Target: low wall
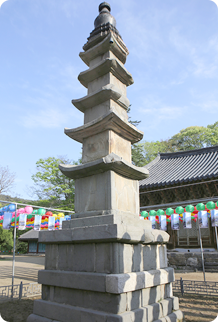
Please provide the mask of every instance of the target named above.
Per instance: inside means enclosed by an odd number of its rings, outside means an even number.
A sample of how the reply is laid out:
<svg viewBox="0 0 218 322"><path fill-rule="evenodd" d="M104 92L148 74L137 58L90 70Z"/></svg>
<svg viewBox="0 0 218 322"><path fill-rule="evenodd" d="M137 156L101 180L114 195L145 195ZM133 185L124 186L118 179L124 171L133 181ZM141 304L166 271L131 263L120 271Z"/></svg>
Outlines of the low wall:
<svg viewBox="0 0 218 322"><path fill-rule="evenodd" d="M167 255L168 261L168 265L173 268L179 270L189 271L193 271L202 270L202 261L201 252L184 252L186 253L178 252L168 252ZM218 272L218 252L204 252L204 260L205 270L209 272L209 271L213 272L214 271Z"/></svg>

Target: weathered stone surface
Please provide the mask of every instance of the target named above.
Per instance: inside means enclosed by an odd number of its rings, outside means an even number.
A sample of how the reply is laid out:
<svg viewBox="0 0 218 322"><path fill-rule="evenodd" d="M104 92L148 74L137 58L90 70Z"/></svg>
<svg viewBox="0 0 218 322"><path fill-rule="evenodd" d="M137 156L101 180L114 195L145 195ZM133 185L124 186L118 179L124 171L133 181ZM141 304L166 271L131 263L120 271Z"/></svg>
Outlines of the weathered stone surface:
<svg viewBox="0 0 218 322"><path fill-rule="evenodd" d="M107 156L112 153L116 155L122 155L122 158L119 158L119 162L125 160L131 164L131 142L122 137L115 132L111 130L104 130L106 131L97 134L93 136L86 137L83 141L83 152L82 159L83 163L91 162L97 159ZM113 163L116 162L113 155L110 160L114 159ZM110 126L105 126L108 127Z"/></svg>
<svg viewBox="0 0 218 322"><path fill-rule="evenodd" d="M103 322L101 321L110 322L108 321L115 322L121 321L124 322L129 322L133 321L138 322L151 322L155 320L160 321L164 321L163 317L163 313L162 309L166 302L162 301L141 308L116 315L99 311L81 308L82 307L76 307L64 304L46 302L42 300L37 300L34 304L34 313L40 316L43 311L43 315L50 319L55 319L62 322L79 322L77 321L86 322L95 321ZM165 321L178 322L182 321L183 317L182 313L178 310L164 317ZM38 320L30 320L27 322L34 322ZM42 322L49 322L51 321L42 320ZM87 319L90 317L90 320Z"/></svg>
<svg viewBox="0 0 218 322"><path fill-rule="evenodd" d="M38 274L38 280L40 284L60 287L76 289L93 291L100 292L105 292L106 290L106 274L88 273L81 272L77 272L50 270L40 270Z"/></svg>
<svg viewBox="0 0 218 322"><path fill-rule="evenodd" d="M167 284L174 281L174 271L170 268L156 270L132 273L120 274L107 274L76 272L67 271L47 270L40 270L38 276L39 284L54 286L84 290L92 290L98 292L106 292L114 294L120 294L124 292L130 292L163 284Z"/></svg>
<svg viewBox="0 0 218 322"><path fill-rule="evenodd" d="M55 322L52 318L52 320L45 317L40 316L33 314L32 314L28 316L27 321L28 322ZM59 322L58 320L57 322Z"/></svg>
<svg viewBox="0 0 218 322"><path fill-rule="evenodd" d="M128 108L130 104L129 101L125 96L120 93L119 88L118 88L112 84L107 84L109 85L102 86L102 88L101 89L97 91L87 95L84 97L80 99L72 100L72 102L76 108L82 112L84 112L89 108L94 107L95 105L103 103L109 100L113 100L114 101L118 104L125 109L129 109Z"/></svg>
<svg viewBox="0 0 218 322"><path fill-rule="evenodd" d="M93 211L100 210L98 211L108 210L119 209L120 211L127 212L134 214L139 214L139 198L137 197L138 189L138 181L129 179L123 176L122 177L118 174L113 171L108 171L106 172L97 174L75 180L75 191L80 191L80 193L75 196L75 209L76 213L88 211ZM108 184L110 184L110 188L108 188ZM126 166L124 170L127 170ZM136 199L132 199L133 196ZM88 195L88 198L85 197Z"/></svg>
<svg viewBox="0 0 218 322"><path fill-rule="evenodd" d="M174 281L174 273L173 269L167 268L166 269L162 269L151 271L146 272L146 271L134 273L124 274L111 274L106 276L106 292L117 294L121 294L123 292L128 292L137 290L151 287L162 284L166 284Z"/></svg>
<svg viewBox="0 0 218 322"><path fill-rule="evenodd" d="M120 41L118 42L112 33L110 33L102 42L93 47L86 51L79 54L80 58L90 67L94 66L101 61L106 59L107 58L115 57L117 58L124 64L126 60L126 56L128 55L128 50L124 47ZM112 53L113 55L108 56L107 53ZM97 58L97 60L93 59ZM112 39L113 41L110 40Z"/></svg>
<svg viewBox="0 0 218 322"><path fill-rule="evenodd" d="M88 309L98 310L104 312L116 314L122 313L126 311L128 303L127 297L136 299L135 293L140 293L140 291L132 292L133 293L114 294L99 292L87 291L75 289L59 287L53 287L45 286L48 290L46 290L46 296L43 296L43 300L54 302L61 304L65 304L69 305L83 308ZM134 309L141 307L137 303L135 299ZM54 288L54 294L51 294L51 290Z"/></svg>
<svg viewBox="0 0 218 322"><path fill-rule="evenodd" d="M83 140L95 135L97 135L107 130L110 130L114 132L125 139L133 143L138 142L143 136L142 132L138 130L135 126L125 120L122 116L122 119L118 113L117 115L116 109L110 108L111 109L96 119L84 124L84 125L74 129L65 129L65 134L77 141L85 144L84 149L85 147L87 151L86 142ZM90 150L89 158L93 160L100 158L98 157L100 156L92 155L93 151ZM125 157L118 149L119 145L119 141L114 143L114 145L117 144L116 150L118 151L118 155ZM109 152L104 154L106 155L110 153ZM99 139L97 136L96 140ZM104 148L102 152L103 154Z"/></svg>
<svg viewBox="0 0 218 322"><path fill-rule="evenodd" d="M108 73L111 73L124 84L127 86L133 84L133 80L132 76L118 60L113 58L113 59L108 58L98 63L100 64L97 64L93 67L85 71L80 73L78 77L79 80L84 87L88 88L89 83L98 78ZM110 83L112 81L108 80L109 84Z"/></svg>
<svg viewBox="0 0 218 322"><path fill-rule="evenodd" d="M45 263L45 269L72 271L90 272L115 274L154 270L155 269L166 268L167 264L165 256L160 256L161 252L166 252L166 246L164 245L127 244L114 242L101 243L67 244L60 244L58 245L48 244L46 250L49 255Z"/></svg>
<svg viewBox="0 0 218 322"><path fill-rule="evenodd" d="M132 226L123 224L124 225L103 225L99 226L83 227L71 229L67 229L63 231L41 231L39 234L39 242L46 243L76 243L81 242L85 243L92 242L99 242L122 241L128 243L156 244L168 243L169 236L166 232L153 230L152 231L148 230L146 224L144 230L143 227L144 221L139 220L134 222Z"/></svg>
<svg viewBox="0 0 218 322"><path fill-rule="evenodd" d="M202 261L201 252L188 252L184 253L178 252L168 252L167 256L169 261L169 265L172 267L182 270L186 270L195 271L201 269L202 269ZM212 266L215 270L217 268L218 264L218 253L216 252L204 252L204 262L206 270L207 271L209 271Z"/></svg>
<svg viewBox="0 0 218 322"><path fill-rule="evenodd" d="M198 259L195 257L191 258L188 258L187 261L187 265L197 267L198 265Z"/></svg>
<svg viewBox="0 0 218 322"><path fill-rule="evenodd" d="M137 220L138 223L139 221L139 217L138 215L134 215L128 212L123 212L113 211L103 212L99 211L99 213L91 211L90 212L80 213L75 214L75 216L78 216L69 221L64 221L63 224L63 229L75 228L82 227L94 226L110 224L123 224L125 221L125 224L131 224ZM147 229L151 228L151 222L149 221L145 221L144 219L142 226L147 228Z"/></svg>

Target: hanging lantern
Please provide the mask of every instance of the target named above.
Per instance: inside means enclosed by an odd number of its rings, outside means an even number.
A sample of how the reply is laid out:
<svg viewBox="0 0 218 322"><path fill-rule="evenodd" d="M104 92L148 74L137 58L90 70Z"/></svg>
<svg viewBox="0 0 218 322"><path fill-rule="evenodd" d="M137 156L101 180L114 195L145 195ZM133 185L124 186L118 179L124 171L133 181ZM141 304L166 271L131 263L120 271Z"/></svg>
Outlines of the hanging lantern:
<svg viewBox="0 0 218 322"><path fill-rule="evenodd" d="M215 209L216 206L214 202L213 201L209 201L209 203L208 201L206 205L207 209L211 210Z"/></svg>
<svg viewBox="0 0 218 322"><path fill-rule="evenodd" d="M178 214L182 214L184 212L184 208L180 206L176 208L176 213Z"/></svg>
<svg viewBox="0 0 218 322"><path fill-rule="evenodd" d="M148 217L148 212L146 211L142 211L141 214L141 216L145 218Z"/></svg>
<svg viewBox="0 0 218 322"><path fill-rule="evenodd" d="M191 212L191 213L195 210L193 205L187 205L185 208L186 212Z"/></svg>
<svg viewBox="0 0 218 322"><path fill-rule="evenodd" d="M199 205L198 203L196 207L198 211L201 211L205 210L205 205L203 203L199 203Z"/></svg>
<svg viewBox="0 0 218 322"><path fill-rule="evenodd" d="M45 209L41 208L39 209L38 210L37 214L41 215L45 215L46 211Z"/></svg>
<svg viewBox="0 0 218 322"><path fill-rule="evenodd" d="M171 208L167 208L166 210L166 214L169 216L171 216L174 212L175 211Z"/></svg>
<svg viewBox="0 0 218 322"><path fill-rule="evenodd" d="M149 213L149 216L156 216L156 211L155 210L151 210Z"/></svg>
<svg viewBox="0 0 218 322"><path fill-rule="evenodd" d="M164 210L160 209L159 209L156 214L158 216L165 215L165 214Z"/></svg>

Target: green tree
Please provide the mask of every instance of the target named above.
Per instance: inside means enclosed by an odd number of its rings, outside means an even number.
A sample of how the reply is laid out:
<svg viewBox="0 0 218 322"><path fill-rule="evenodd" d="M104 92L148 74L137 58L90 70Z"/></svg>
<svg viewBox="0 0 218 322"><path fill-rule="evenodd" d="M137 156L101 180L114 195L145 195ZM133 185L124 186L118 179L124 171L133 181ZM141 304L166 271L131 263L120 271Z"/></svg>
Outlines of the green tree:
<svg viewBox="0 0 218 322"><path fill-rule="evenodd" d="M68 178L60 171L58 167L60 163L65 164L73 163L64 157L54 158L56 157L50 157L45 159L40 159L36 162L36 166L37 170L36 174L32 175L32 179L35 184L32 188L32 192L38 197L40 201L40 205L47 206L61 206L71 210L74 208L74 180ZM74 161L73 164L77 164Z"/></svg>
<svg viewBox="0 0 218 322"><path fill-rule="evenodd" d="M145 161L144 157L144 153L143 144L141 143L137 143L132 145L132 163L137 166L142 167L146 164Z"/></svg>
<svg viewBox="0 0 218 322"><path fill-rule="evenodd" d="M1 227L0 228L0 250L3 251L11 251L13 248L13 234L11 230L6 230Z"/></svg>
<svg viewBox="0 0 218 322"><path fill-rule="evenodd" d="M218 121L214 123L215 124L209 125L207 127L207 135L205 139L205 142L207 146L213 146L218 144Z"/></svg>
<svg viewBox="0 0 218 322"><path fill-rule="evenodd" d="M192 126L185 129L183 129L178 133L173 136L170 140L172 147L174 151L189 150L195 149L202 148L206 146L206 138L208 133L207 128L203 127L196 126Z"/></svg>
<svg viewBox="0 0 218 322"><path fill-rule="evenodd" d="M201 148L208 147L218 144L218 122L215 122L215 123L206 127L192 126L185 129L182 129L179 133L174 135L170 140L170 142L174 151L189 150Z"/></svg>
<svg viewBox="0 0 218 322"><path fill-rule="evenodd" d="M218 145L218 121L213 124L206 127L201 126L194 126L183 129L178 133L174 135L168 140L156 141L148 142L150 141L145 141L132 145L132 159L134 164L139 166L143 166L155 159L159 153L174 152L188 150L190 150Z"/></svg>
<svg viewBox="0 0 218 322"><path fill-rule="evenodd" d="M132 152L132 156L133 164L137 165L138 166L144 166L149 163L154 159L156 158L159 153L164 152L172 152L172 148L170 143L168 139L164 141L154 141L148 142L150 141L144 141L140 143L133 145Z"/></svg>

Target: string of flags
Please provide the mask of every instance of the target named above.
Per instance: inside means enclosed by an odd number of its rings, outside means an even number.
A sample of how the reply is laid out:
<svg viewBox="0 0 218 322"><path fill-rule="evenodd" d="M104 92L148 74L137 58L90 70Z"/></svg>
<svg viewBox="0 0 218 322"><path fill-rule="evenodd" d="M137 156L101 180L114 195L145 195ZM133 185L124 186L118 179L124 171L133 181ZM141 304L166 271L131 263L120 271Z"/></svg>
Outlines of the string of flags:
<svg viewBox="0 0 218 322"><path fill-rule="evenodd" d="M37 209L33 210L32 206L26 206L25 208L21 208L17 209L16 214L16 227L19 230L24 230L28 228L32 228L35 230L53 230L62 229L62 222L66 220L71 220L71 215L65 215L62 213L55 214L50 211L46 211L46 209L42 208ZM11 227L15 227L15 213L16 207L14 204L10 204L10 205L0 208L0 227L7 230L11 228Z"/></svg>
<svg viewBox="0 0 218 322"><path fill-rule="evenodd" d="M214 203L213 201L209 201L206 205L200 203L195 206L189 205L184 208L180 206L175 209L171 208L168 208L165 210L160 209L156 211L152 210L148 212L143 210L140 214L140 219L149 220L152 222L152 228L154 229L158 228L155 226L159 225L159 229L167 231L167 223L171 223L171 228L174 230L179 230L180 228L179 222L183 222L183 228L188 229L192 229L192 221L195 221L199 220L199 224L200 228L208 228L208 218L211 218L211 223L212 227L218 227L218 202Z"/></svg>

